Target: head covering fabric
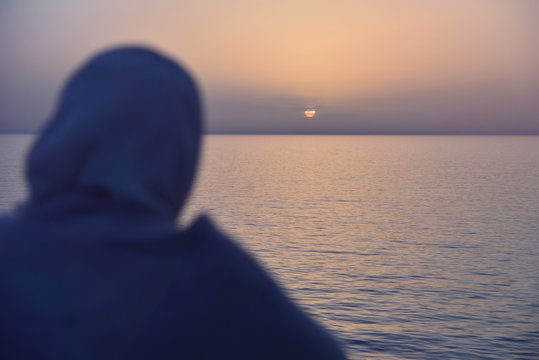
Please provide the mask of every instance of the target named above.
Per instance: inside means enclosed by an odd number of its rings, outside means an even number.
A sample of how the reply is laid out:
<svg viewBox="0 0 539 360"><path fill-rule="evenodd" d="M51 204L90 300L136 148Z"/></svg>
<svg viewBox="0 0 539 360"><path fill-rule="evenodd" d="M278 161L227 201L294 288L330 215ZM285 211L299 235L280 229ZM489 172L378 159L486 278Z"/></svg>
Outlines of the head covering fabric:
<svg viewBox="0 0 539 360"><path fill-rule="evenodd" d="M42 202L61 194L86 191L105 194L139 203L171 220L175 219L189 192L197 162L201 132L201 115L199 99L195 86L188 74L172 61L152 51L139 48L129 48L105 52L95 57L82 67L67 83L52 119L30 154L27 171L31 192L31 202Z"/></svg>

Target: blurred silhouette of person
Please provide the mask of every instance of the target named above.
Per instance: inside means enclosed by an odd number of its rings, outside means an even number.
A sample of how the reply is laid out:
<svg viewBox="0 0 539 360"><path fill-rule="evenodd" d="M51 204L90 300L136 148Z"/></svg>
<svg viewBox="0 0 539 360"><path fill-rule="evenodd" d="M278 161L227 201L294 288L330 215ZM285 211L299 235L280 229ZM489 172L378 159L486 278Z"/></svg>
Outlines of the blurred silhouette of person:
<svg viewBox="0 0 539 360"><path fill-rule="evenodd" d="M65 86L55 113L29 154L27 168L30 195L28 201L9 216L0 218L0 359L344 359L343 354L334 340L290 301L260 266L246 252L215 228L207 217L201 217L185 230L177 230L175 222L190 190L197 165L201 135L201 111L196 87L189 75L174 62L150 50L139 48L122 48L105 52L92 59L74 74Z"/></svg>

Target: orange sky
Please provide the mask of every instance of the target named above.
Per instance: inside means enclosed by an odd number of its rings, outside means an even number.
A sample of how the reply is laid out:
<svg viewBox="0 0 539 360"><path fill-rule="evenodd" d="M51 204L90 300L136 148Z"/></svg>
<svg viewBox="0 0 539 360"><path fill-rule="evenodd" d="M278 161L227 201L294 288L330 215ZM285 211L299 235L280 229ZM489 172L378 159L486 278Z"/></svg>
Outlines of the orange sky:
<svg viewBox="0 0 539 360"><path fill-rule="evenodd" d="M63 77L88 55L109 46L128 43L147 44L178 58L194 72L205 93L209 131L225 132L539 132L539 30L539 3L534 0L351 0L225 1L221 0L175 1L122 0L113 2L103 0L81 1L56 0L44 2L37 1L10 1L0 4L0 45L3 50L0 65L0 130L30 130L38 127L51 108ZM318 109L316 120L306 123L302 113L307 105Z"/></svg>

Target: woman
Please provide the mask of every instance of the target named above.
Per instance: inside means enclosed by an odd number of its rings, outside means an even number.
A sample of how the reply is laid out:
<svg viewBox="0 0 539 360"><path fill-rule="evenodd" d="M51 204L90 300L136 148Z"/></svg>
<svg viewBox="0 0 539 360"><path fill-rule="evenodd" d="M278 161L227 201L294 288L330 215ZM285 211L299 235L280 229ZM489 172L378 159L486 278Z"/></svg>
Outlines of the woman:
<svg viewBox="0 0 539 360"><path fill-rule="evenodd" d="M53 117L30 153L27 168L30 196L26 204L13 214L0 220L0 359L343 359L343 355L333 339L286 298L276 284L249 255L216 229L208 218L202 217L184 232L176 229L175 222L190 190L196 168L201 137L201 111L196 87L188 74L172 61L152 51L138 48L124 48L106 52L90 60L68 81Z"/></svg>

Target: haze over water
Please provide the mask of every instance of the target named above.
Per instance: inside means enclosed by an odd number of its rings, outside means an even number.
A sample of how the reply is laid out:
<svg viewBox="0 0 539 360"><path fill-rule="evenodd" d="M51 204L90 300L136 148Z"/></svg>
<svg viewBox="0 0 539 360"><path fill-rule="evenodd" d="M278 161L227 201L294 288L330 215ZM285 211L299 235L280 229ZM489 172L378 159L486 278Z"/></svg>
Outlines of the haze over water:
<svg viewBox="0 0 539 360"><path fill-rule="evenodd" d="M536 358L539 348L539 137L524 136L225 136L206 135L203 160L195 191L181 223L186 224L199 212L209 212L213 219L264 263L298 303L309 311L343 343L351 359L489 359ZM6 211L26 196L22 175L23 154L34 137L26 135L0 135L0 211Z"/></svg>

